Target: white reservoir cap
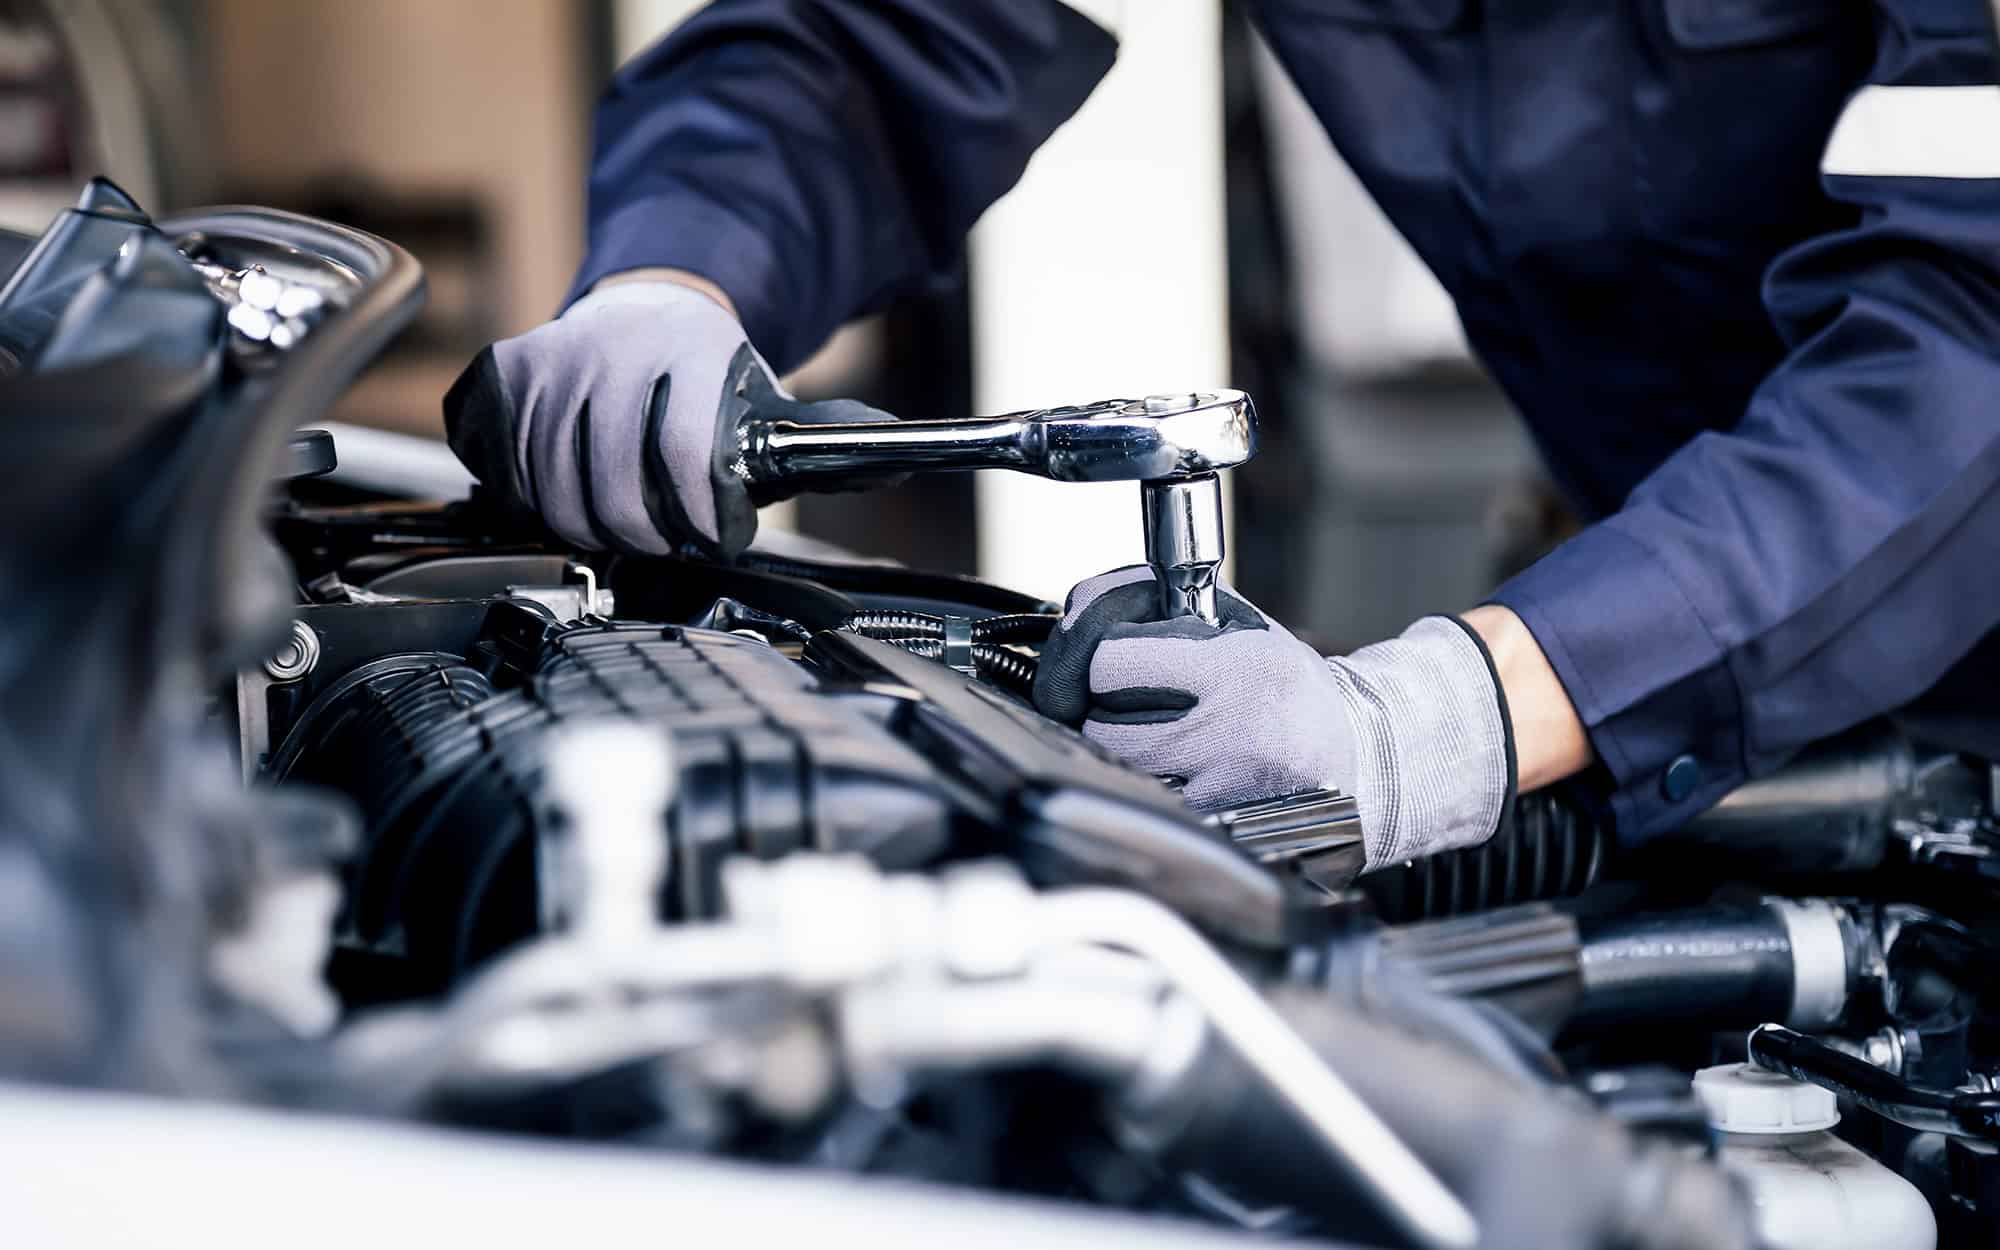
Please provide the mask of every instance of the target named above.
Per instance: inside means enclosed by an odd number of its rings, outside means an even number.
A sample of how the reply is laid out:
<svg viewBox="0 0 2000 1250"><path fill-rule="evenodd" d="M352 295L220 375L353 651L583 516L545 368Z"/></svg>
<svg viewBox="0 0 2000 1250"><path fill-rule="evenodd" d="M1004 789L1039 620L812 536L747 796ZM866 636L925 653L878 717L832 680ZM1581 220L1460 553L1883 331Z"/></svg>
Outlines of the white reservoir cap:
<svg viewBox="0 0 2000 1250"><path fill-rule="evenodd" d="M1709 1067L1696 1072L1693 1088L1705 1111L1711 1127L1719 1131L1742 1134L1788 1134L1820 1131L1831 1128L1840 1121L1835 1095L1829 1090L1745 1063Z"/></svg>

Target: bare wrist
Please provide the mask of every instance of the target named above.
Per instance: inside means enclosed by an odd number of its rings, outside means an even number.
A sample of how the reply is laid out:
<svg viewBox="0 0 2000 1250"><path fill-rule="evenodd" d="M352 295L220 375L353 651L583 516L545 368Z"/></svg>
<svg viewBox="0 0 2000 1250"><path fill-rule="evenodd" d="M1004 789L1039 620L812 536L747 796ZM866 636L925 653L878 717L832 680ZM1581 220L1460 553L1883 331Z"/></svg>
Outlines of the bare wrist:
<svg viewBox="0 0 2000 1250"><path fill-rule="evenodd" d="M593 291L613 286L642 282L668 282L687 287L711 299L731 315L740 319L734 302L724 290L711 280L690 271L669 267L649 267L616 272L600 279L591 287Z"/></svg>
<svg viewBox="0 0 2000 1250"><path fill-rule="evenodd" d="M1555 783L1587 767L1594 757L1589 738L1569 696L1533 634L1511 609L1490 603L1467 611L1460 618L1485 641L1503 690L1515 741L1519 776L1518 789L1524 793Z"/></svg>

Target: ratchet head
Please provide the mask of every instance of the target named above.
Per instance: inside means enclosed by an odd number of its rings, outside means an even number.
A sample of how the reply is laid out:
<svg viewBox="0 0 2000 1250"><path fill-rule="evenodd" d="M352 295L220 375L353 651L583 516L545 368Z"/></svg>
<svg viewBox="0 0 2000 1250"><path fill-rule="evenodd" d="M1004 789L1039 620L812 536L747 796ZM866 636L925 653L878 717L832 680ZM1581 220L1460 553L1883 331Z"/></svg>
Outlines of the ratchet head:
<svg viewBox="0 0 2000 1250"><path fill-rule="evenodd" d="M1030 470L1056 480L1075 482L1178 479L1208 474L1244 463L1256 452L1256 418L1249 397L1240 391L1156 395L1140 400L1109 401L1076 409L1060 409L1034 414L1029 427L1040 443L1037 466Z"/></svg>

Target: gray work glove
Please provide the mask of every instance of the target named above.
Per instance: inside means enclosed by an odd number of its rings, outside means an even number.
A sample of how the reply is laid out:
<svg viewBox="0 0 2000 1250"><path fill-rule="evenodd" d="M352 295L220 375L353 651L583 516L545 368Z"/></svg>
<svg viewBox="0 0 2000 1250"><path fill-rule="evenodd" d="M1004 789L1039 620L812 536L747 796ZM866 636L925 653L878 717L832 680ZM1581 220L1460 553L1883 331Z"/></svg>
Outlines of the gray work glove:
<svg viewBox="0 0 2000 1250"><path fill-rule="evenodd" d="M1220 629L1192 616L1162 621L1152 571L1135 565L1085 581L1072 590L1062 619L1043 651L1033 693L1037 707L1142 769L1185 780L1184 797L1193 807L1211 810L1322 788L1353 794L1359 809L1368 869L1483 842L1495 833L1513 798L1515 771L1508 716L1484 643L1455 617L1424 617L1399 637L1335 659L1322 657L1226 588L1218 595Z"/></svg>
<svg viewBox="0 0 2000 1250"><path fill-rule="evenodd" d="M712 298L677 282L633 282L601 287L571 306L559 319L481 351L443 401L450 445L477 479L540 516L563 540L582 548L665 554L688 542L707 555L732 557L748 546L756 532L756 507L794 492L749 487L737 470L736 424L745 412L810 423L892 420L889 415L850 400L799 403L781 389L734 317Z"/></svg>

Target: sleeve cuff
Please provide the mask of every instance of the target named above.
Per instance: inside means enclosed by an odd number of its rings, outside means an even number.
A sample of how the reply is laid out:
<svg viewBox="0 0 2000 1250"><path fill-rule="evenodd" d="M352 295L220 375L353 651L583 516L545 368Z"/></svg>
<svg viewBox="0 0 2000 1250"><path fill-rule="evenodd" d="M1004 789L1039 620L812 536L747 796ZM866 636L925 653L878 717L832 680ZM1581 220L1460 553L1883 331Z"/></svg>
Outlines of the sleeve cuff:
<svg viewBox="0 0 2000 1250"><path fill-rule="evenodd" d="M1443 618L1460 629L1477 651L1485 667L1494 703L1497 709L1504 752L1505 790L1499 813L1488 839L1506 834L1511 828L1518 795L1518 760L1512 718L1496 664L1484 639L1472 626L1459 616L1448 616Z"/></svg>
<svg viewBox="0 0 2000 1250"><path fill-rule="evenodd" d="M606 276L634 269L656 267L680 268L716 283L730 298L751 341L778 373L797 365L810 346L791 343L777 310L795 305L775 249L765 233L702 196L683 190L670 189L627 200L592 223L588 252L562 305L567 309Z"/></svg>
<svg viewBox="0 0 2000 1250"><path fill-rule="evenodd" d="M1641 542L1606 522L1584 531L1497 590L1489 600L1516 612L1544 651L1587 730L1595 752L1615 784L1610 804L1620 839L1630 845L1673 828L1735 788L1744 778L1740 697L1724 651L1665 562Z"/></svg>

